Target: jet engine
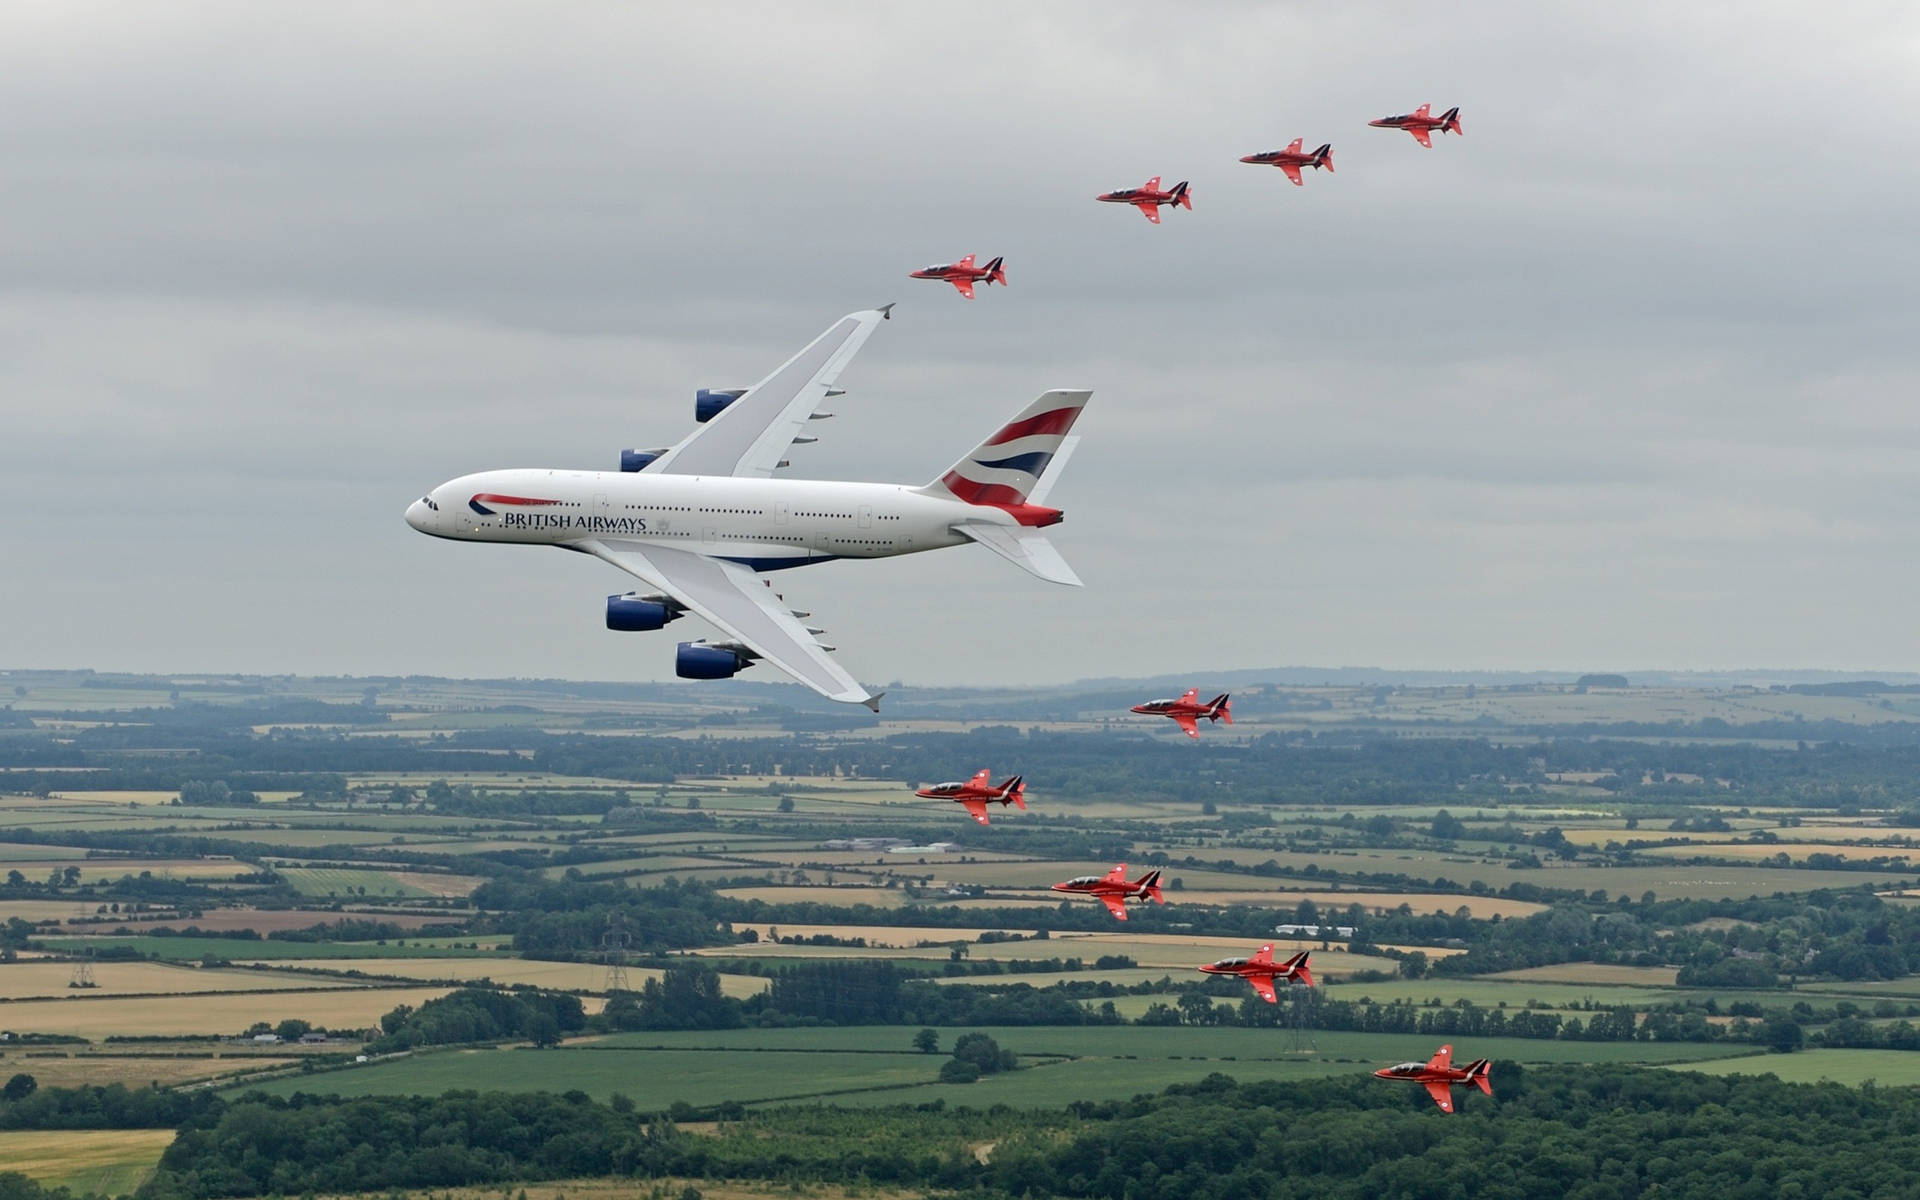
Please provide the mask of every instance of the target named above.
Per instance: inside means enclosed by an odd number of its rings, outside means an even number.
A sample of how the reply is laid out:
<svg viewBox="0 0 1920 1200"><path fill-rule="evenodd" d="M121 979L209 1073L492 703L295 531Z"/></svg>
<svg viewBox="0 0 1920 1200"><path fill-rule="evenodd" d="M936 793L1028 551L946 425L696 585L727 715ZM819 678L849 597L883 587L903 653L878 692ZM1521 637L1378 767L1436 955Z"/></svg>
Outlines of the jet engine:
<svg viewBox="0 0 1920 1200"><path fill-rule="evenodd" d="M619 471L626 473L631 473L641 471L666 452L665 448L647 450L625 449L621 451Z"/></svg>
<svg viewBox="0 0 1920 1200"><path fill-rule="evenodd" d="M643 595L628 593L607 596L606 615L606 627L611 630L629 632L657 630L682 615L683 607L666 595Z"/></svg>
<svg viewBox="0 0 1920 1200"><path fill-rule="evenodd" d="M680 678L701 679L722 679L731 677L751 664L751 657L731 643L683 642L678 645L676 657L676 673Z"/></svg>
<svg viewBox="0 0 1920 1200"><path fill-rule="evenodd" d="M716 416L745 393L746 389L707 389L703 388L696 391L695 422L704 423Z"/></svg>

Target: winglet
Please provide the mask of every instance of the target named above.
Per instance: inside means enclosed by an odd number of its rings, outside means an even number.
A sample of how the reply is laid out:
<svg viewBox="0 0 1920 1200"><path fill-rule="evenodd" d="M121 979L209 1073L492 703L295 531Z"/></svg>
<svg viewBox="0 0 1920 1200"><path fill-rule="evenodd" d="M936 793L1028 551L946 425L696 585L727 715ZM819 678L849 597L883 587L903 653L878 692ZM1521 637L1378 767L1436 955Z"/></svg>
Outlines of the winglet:
<svg viewBox="0 0 1920 1200"><path fill-rule="evenodd" d="M890 313L896 302L890 302L877 309L883 320L890 320Z"/></svg>
<svg viewBox="0 0 1920 1200"><path fill-rule="evenodd" d="M880 708L880 701L886 692L875 693L859 703L868 708L877 715Z"/></svg>

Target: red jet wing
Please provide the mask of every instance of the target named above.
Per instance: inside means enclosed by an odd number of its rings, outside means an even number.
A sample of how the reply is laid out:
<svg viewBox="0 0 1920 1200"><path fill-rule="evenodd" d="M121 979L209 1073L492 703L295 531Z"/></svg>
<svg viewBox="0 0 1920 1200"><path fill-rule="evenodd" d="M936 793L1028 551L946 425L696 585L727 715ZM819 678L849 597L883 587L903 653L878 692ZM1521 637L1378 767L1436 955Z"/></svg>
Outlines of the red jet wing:
<svg viewBox="0 0 1920 1200"><path fill-rule="evenodd" d="M966 799L961 802L976 822L985 825L990 824L988 817L985 801L978 799Z"/></svg>
<svg viewBox="0 0 1920 1200"><path fill-rule="evenodd" d="M1450 1070L1452 1048L1450 1044L1441 1047L1430 1060L1428 1064L1429 1070L1440 1071Z"/></svg>
<svg viewBox="0 0 1920 1200"><path fill-rule="evenodd" d="M1110 912L1116 919L1124 921L1128 919L1127 913L1123 899L1115 896L1105 895L1099 897Z"/></svg>
<svg viewBox="0 0 1920 1200"><path fill-rule="evenodd" d="M1454 1109L1449 1084L1437 1081L1430 1081L1424 1085L1439 1108L1446 1113L1452 1113Z"/></svg>
<svg viewBox="0 0 1920 1200"><path fill-rule="evenodd" d="M1301 171L1299 166L1291 163L1280 163L1279 166L1295 186L1303 186Z"/></svg>
<svg viewBox="0 0 1920 1200"><path fill-rule="evenodd" d="M1262 999L1269 1003L1277 1003L1277 995L1274 983L1274 977L1269 975L1249 975L1245 977Z"/></svg>
<svg viewBox="0 0 1920 1200"><path fill-rule="evenodd" d="M1428 129L1420 126L1410 126L1407 131L1424 147L1431 148L1431 142Z"/></svg>
<svg viewBox="0 0 1920 1200"><path fill-rule="evenodd" d="M1298 153L1302 152L1304 138L1296 138L1291 142L1287 148L1287 152L1292 153Z"/></svg>
<svg viewBox="0 0 1920 1200"><path fill-rule="evenodd" d="M972 281L958 278L951 278L947 280L956 288L963 297L969 300L974 299L974 291Z"/></svg>
<svg viewBox="0 0 1920 1200"><path fill-rule="evenodd" d="M1191 738L1197 739L1199 736L1196 719L1192 714L1181 713L1173 715L1173 718L1180 727Z"/></svg>
<svg viewBox="0 0 1920 1200"><path fill-rule="evenodd" d="M1156 224L1160 223L1159 207L1157 203L1145 201L1136 201L1135 204L1150 222Z"/></svg>
<svg viewBox="0 0 1920 1200"><path fill-rule="evenodd" d="M984 789L990 787L990 769L982 769L973 776L969 786Z"/></svg>

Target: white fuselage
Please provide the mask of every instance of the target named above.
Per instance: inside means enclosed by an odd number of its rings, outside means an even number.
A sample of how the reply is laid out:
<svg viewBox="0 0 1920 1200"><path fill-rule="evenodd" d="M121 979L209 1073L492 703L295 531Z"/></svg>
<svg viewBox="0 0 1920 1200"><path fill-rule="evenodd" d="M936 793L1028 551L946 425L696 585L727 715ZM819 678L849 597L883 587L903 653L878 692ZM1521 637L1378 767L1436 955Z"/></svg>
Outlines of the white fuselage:
<svg viewBox="0 0 1920 1200"><path fill-rule="evenodd" d="M1018 524L1006 511L928 495L904 485L849 482L534 469L486 471L453 479L409 507L405 519L418 531L454 540L564 546L597 537L656 544L742 562L761 572L841 558L882 558L968 543L952 526L961 521Z"/></svg>

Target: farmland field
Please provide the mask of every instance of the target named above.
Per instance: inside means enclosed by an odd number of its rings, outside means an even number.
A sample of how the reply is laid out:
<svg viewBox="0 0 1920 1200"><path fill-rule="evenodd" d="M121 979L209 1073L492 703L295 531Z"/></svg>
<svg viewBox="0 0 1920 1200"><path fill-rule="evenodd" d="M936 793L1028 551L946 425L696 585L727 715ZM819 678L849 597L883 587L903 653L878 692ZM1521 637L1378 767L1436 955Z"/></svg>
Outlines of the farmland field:
<svg viewBox="0 0 1920 1200"><path fill-rule="evenodd" d="M258 1021L272 1024L293 1017L330 1029L360 1030L377 1024L380 1016L401 1004L416 1006L446 993L450 988L375 988L337 984L324 991L275 991L147 998L56 999L13 1002L7 1008L6 1020L15 1031L73 1035L97 1041L114 1034L136 1036L191 1035L237 1035Z"/></svg>
<svg viewBox="0 0 1920 1200"><path fill-rule="evenodd" d="M281 868L279 873L296 892L306 897L328 897L345 896L424 897L435 894L403 882L393 874L384 871L329 868L289 868Z"/></svg>
<svg viewBox="0 0 1920 1200"><path fill-rule="evenodd" d="M1894 1087L1920 1085L1920 1054L1905 1054L1853 1049L1814 1049L1791 1054L1770 1054L1685 1065L1682 1069L1705 1071L1712 1074L1774 1074L1784 1082L1805 1083L1828 1081L1855 1086L1870 1080L1882 1086Z"/></svg>
<svg viewBox="0 0 1920 1200"><path fill-rule="evenodd" d="M41 1087L121 1084L131 1088L154 1086L166 1087L239 1072L269 1069L296 1061L290 1058L231 1053L192 1057L161 1055L64 1054L38 1050L27 1055L19 1052L0 1054L0 1076L10 1077L16 1073L30 1073Z"/></svg>
<svg viewBox="0 0 1920 1200"><path fill-rule="evenodd" d="M65 1186L80 1194L95 1193L108 1196L124 1196L135 1190L147 1177L175 1135L173 1130L44 1130L0 1132L0 1171L13 1171L50 1186Z"/></svg>
<svg viewBox="0 0 1920 1200"><path fill-rule="evenodd" d="M196 961L209 956L232 961L298 960L316 958L416 958L432 956L456 957L502 957L497 948L498 939L477 941L482 950L469 950L432 939L403 939L384 945L374 942L311 942L286 940L144 935L47 937L44 942L49 948L74 953L125 946L148 956L177 961ZM8 968L0 965L0 979Z"/></svg>
<svg viewBox="0 0 1920 1200"><path fill-rule="evenodd" d="M911 1028L891 1026L623 1035L546 1051L516 1049L435 1054L258 1085L272 1094L436 1094L449 1088L579 1089L599 1098L624 1091L642 1108L662 1108L676 1100L705 1105L727 1100L768 1102L783 1098L825 1097L842 1104L920 1103L943 1097L949 1104L1051 1106L1092 1094L1124 1096L1219 1072L1244 1079L1295 1079L1370 1070L1377 1065L1431 1054L1430 1039L1394 1035L1315 1032L1313 1051L1291 1052L1284 1030L993 1027L984 1032L1024 1056L1029 1069L963 1086L934 1083L942 1058L910 1051ZM1529 1063L1681 1062L1752 1051L1751 1047L1633 1043L1587 1043L1487 1038L1474 1042L1473 1053ZM965 1030L941 1030L942 1046Z"/></svg>
<svg viewBox="0 0 1920 1200"><path fill-rule="evenodd" d="M526 984L545 988L602 992L608 970L604 964L523 960L502 954L486 958L464 957L421 958L382 957L378 958L301 959L297 964L302 970L359 971L372 975L435 981L468 981L489 979L502 986ZM723 993L742 998L760 993L769 985L765 977L721 975L720 982ZM660 969L632 967L626 971L635 990L647 979L660 977Z"/></svg>
<svg viewBox="0 0 1920 1200"><path fill-rule="evenodd" d="M205 969L146 962L108 962L91 965L91 988L71 987L75 980L75 964L61 962L25 961L0 964L0 1000L21 1000L60 997L76 1000L101 996L209 992L236 992L310 989L312 982L270 973Z"/></svg>

